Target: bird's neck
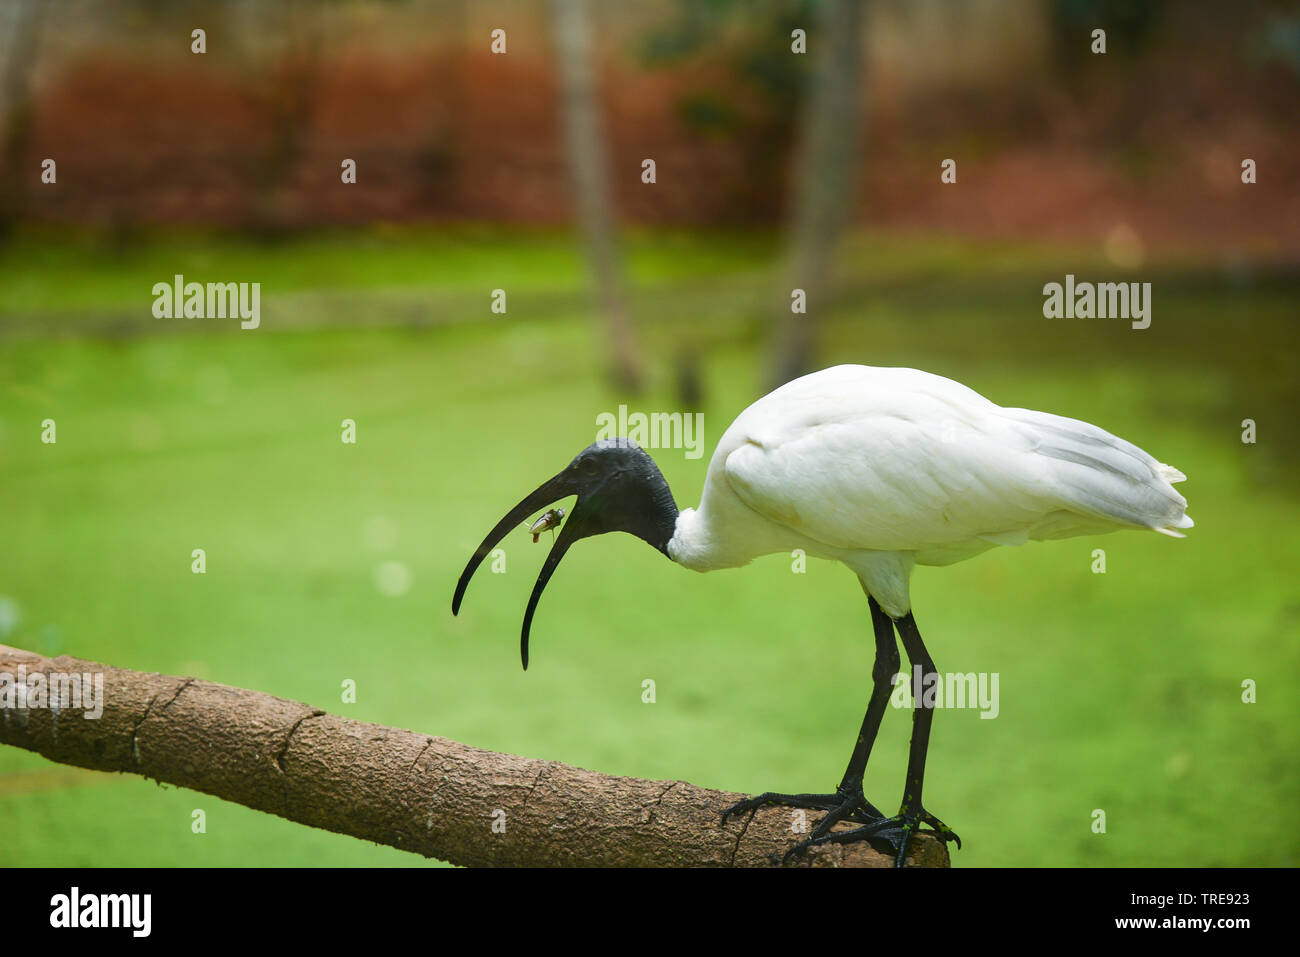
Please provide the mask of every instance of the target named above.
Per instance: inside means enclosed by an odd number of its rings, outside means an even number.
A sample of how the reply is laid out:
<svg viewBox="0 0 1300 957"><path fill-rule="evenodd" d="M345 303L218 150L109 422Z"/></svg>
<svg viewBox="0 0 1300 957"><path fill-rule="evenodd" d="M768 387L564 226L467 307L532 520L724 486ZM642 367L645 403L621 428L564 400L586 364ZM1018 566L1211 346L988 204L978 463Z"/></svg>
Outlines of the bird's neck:
<svg viewBox="0 0 1300 957"><path fill-rule="evenodd" d="M808 548L808 554L822 554L811 550L808 543L790 532L760 518L737 500L733 503L724 498L709 495L707 491L698 508L686 508L678 514L673 535L668 546L668 555L675 562L690 569L700 571L740 567L761 556L778 552L787 552L796 547Z"/></svg>
<svg viewBox="0 0 1300 957"><path fill-rule="evenodd" d="M691 569L701 571L744 564L748 559L732 560L720 546L720 542L703 509L687 508L677 515L673 534L665 552L674 562Z"/></svg>
<svg viewBox="0 0 1300 957"><path fill-rule="evenodd" d="M667 556L671 558L668 546L675 533L679 514L679 510L668 484L660 475L650 491L650 506L647 512L644 530L638 532L639 536Z"/></svg>

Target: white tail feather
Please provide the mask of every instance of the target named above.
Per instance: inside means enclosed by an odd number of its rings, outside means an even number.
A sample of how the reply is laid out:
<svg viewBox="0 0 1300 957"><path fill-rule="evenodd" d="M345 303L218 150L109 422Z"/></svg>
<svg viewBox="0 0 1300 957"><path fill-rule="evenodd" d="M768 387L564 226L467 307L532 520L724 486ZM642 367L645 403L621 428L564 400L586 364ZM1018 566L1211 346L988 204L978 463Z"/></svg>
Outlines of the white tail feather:
<svg viewBox="0 0 1300 957"><path fill-rule="evenodd" d="M1171 486L1187 478L1180 470L1159 462L1135 445L1086 422L1031 410L1003 409L1028 443L1031 451L1049 459L1048 470L1065 508L1123 525L1148 528L1173 537L1185 537L1175 529L1193 528L1193 520L1185 514L1186 499Z"/></svg>

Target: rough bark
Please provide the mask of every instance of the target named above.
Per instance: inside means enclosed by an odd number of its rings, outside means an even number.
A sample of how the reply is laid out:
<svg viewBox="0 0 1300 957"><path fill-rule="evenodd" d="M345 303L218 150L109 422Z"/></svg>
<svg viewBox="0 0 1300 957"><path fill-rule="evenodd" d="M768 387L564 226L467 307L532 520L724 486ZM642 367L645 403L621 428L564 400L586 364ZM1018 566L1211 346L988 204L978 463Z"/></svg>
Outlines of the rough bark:
<svg viewBox="0 0 1300 957"><path fill-rule="evenodd" d="M767 866L796 840L789 809L771 808L720 824L720 811L744 795L704 789L687 783L615 777L557 763L485 751L439 737L342 718L298 702L201 680L114 668L65 656L54 659L0 645L0 673L103 673L103 716L90 721L78 710L0 708L0 742L33 751L57 762L104 771L132 773L203 792L301 823L389 845L429 857L469 866ZM893 860L887 852L860 843L814 849L799 866L889 866ZM911 866L948 866L946 848L930 835L916 838L908 859ZM493 829L494 821L504 821L504 834Z"/></svg>

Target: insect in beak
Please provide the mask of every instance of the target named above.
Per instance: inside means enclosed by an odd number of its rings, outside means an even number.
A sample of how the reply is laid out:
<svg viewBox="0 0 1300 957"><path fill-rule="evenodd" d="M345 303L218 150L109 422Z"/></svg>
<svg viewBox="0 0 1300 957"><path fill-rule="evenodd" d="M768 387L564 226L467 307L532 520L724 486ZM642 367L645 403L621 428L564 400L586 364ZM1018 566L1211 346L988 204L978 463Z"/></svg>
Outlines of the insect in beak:
<svg viewBox="0 0 1300 957"><path fill-rule="evenodd" d="M545 588L565 554L576 541L619 530L638 536L665 555L679 514L665 480L649 456L634 443L622 438L598 440L580 453L564 470L552 477L513 507L490 531L468 561L456 585L452 601L452 613L457 615L472 575L497 544L541 509L548 511L526 528L534 536L546 529L559 529L553 546L544 561L526 607L521 630L521 664L527 669L529 633L533 616ZM570 496L577 496L562 527L558 527L566 512L553 504Z"/></svg>
<svg viewBox="0 0 1300 957"><path fill-rule="evenodd" d="M547 511L529 526L528 530L532 535L532 542L537 544L541 532L548 530L554 531L561 523L565 515L565 509L556 507Z"/></svg>

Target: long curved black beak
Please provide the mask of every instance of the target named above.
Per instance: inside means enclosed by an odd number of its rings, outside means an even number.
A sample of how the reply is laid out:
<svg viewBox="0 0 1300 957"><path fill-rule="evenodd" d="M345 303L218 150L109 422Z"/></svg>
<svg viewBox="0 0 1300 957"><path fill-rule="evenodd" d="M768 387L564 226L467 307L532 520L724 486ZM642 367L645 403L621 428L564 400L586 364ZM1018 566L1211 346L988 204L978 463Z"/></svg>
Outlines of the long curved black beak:
<svg viewBox="0 0 1300 957"><path fill-rule="evenodd" d="M483 560L508 533L520 526L526 518L561 499L577 493L579 497L542 567L526 608L521 635L521 658L523 669L527 670L529 659L529 635L531 623L542 593L564 555L574 542L595 532L589 529L581 494L582 490L575 478L566 470L544 483L510 510L491 530L469 560L457 583L452 604L453 615L458 614L465 593L471 578Z"/></svg>
<svg viewBox="0 0 1300 957"><path fill-rule="evenodd" d="M597 440L576 456L568 467L523 499L496 524L470 558L457 583L452 604L453 615L458 613L471 577L482 562L506 535L520 526L527 517L569 496L578 496L565 523L544 562L526 608L522 626L520 651L524 669L529 664L529 636L532 620L543 591L567 551L577 540L617 530L635 535L671 559L670 548L679 512L667 484L653 460L638 445L624 438Z"/></svg>

